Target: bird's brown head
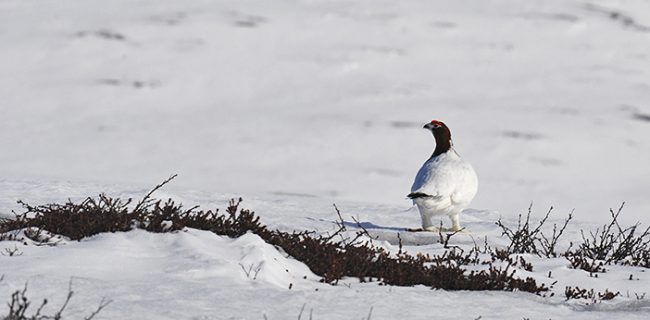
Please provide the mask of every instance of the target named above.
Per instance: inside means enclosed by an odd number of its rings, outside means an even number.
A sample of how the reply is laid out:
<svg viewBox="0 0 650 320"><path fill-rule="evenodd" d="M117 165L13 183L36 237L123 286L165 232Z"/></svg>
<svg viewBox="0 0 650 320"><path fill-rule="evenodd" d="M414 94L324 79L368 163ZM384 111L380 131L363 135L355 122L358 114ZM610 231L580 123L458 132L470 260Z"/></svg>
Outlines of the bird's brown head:
<svg viewBox="0 0 650 320"><path fill-rule="evenodd" d="M439 155L448 151L452 147L451 134L449 128L442 122L438 120L432 120L432 121L424 125L424 129L431 131L436 141L436 148L433 153L432 157Z"/></svg>
<svg viewBox="0 0 650 320"><path fill-rule="evenodd" d="M433 131L433 130L437 130L446 129L447 131L449 130L447 126L442 122L438 120L432 120L432 121L426 124L425 124L423 128Z"/></svg>

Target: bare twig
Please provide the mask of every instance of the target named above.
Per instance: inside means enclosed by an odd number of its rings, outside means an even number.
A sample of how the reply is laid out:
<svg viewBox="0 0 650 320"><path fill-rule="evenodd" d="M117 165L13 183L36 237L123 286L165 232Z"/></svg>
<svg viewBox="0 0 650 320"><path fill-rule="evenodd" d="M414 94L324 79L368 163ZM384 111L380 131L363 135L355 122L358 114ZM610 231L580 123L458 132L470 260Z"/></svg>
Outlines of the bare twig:
<svg viewBox="0 0 650 320"><path fill-rule="evenodd" d="M257 277L262 268L264 262L260 262L257 266L252 265L254 264L249 265L248 269L246 269L244 265L242 263L238 263L248 278L250 279L252 274L252 280L256 280Z"/></svg>
<svg viewBox="0 0 650 320"><path fill-rule="evenodd" d="M55 313L54 318L57 319L61 319L61 315L67 306L74 293L72 289L72 280L70 280L69 283L68 293L63 305L61 307L58 312Z"/></svg>
<svg viewBox="0 0 650 320"><path fill-rule="evenodd" d="M90 320L94 318L98 313L111 303L114 301L110 300L106 300L104 297L100 302L98 308L94 311L87 317L85 317L85 320Z"/></svg>
<svg viewBox="0 0 650 320"><path fill-rule="evenodd" d="M336 205L337 204L333 204L333 206L337 214L338 218L338 220L334 222L338 227L338 229L331 235L327 238L327 241L329 241L338 235L339 235L343 232L347 231L346 227L345 226L345 222L341 215L340 211ZM345 240L346 239L341 236L342 240L345 241Z"/></svg>
<svg viewBox="0 0 650 320"><path fill-rule="evenodd" d="M365 320L371 320L371 318L373 310L374 307L372 305L369 310L368 314Z"/></svg>
<svg viewBox="0 0 650 320"><path fill-rule="evenodd" d="M306 302L305 304L304 302L301 308L300 312L298 316L298 320L301 320L302 315L306 306Z"/></svg>
<svg viewBox="0 0 650 320"><path fill-rule="evenodd" d="M333 206L337 214L339 220L336 222L339 226L340 227L345 228L345 223L344 219L343 219L340 211L336 205L337 204L333 204Z"/></svg>
<svg viewBox="0 0 650 320"><path fill-rule="evenodd" d="M562 235L571 219L572 219L574 210L569 213L567 220L566 218L563 225L558 232L557 228L557 224L553 224L553 232L550 239L545 236L543 232L540 233L540 237L539 241L542 248L542 254L547 257L556 257L557 255L556 250L556 246L559 239Z"/></svg>
<svg viewBox="0 0 650 320"><path fill-rule="evenodd" d="M398 231L397 235L398 241L398 256L402 254L403 252L403 248L402 239L400 234Z"/></svg>
<svg viewBox="0 0 650 320"><path fill-rule="evenodd" d="M365 227L362 226L358 218L351 216L352 220L356 223L357 227L361 229L363 231L359 232L359 233L368 237L371 244L372 244L373 239L377 239L372 237Z"/></svg>
<svg viewBox="0 0 650 320"><path fill-rule="evenodd" d="M0 252L2 255L11 257L15 256L19 256L23 254L17 247L15 244L13 249L9 248L4 248L4 252Z"/></svg>
<svg viewBox="0 0 650 320"><path fill-rule="evenodd" d="M158 190L178 176L178 174L174 174L168 178L161 183L156 186L145 195L137 204L133 211L136 212L149 205L152 200L150 198L153 193Z"/></svg>
<svg viewBox="0 0 650 320"><path fill-rule="evenodd" d="M451 233L445 233L445 235L443 238L442 229L442 222L440 223L439 234L439 243L443 244L444 249L452 248L456 248L460 249L460 247L458 246L449 246L449 242L451 238L452 237L457 234L465 230L465 228L460 228L462 229L454 231Z"/></svg>

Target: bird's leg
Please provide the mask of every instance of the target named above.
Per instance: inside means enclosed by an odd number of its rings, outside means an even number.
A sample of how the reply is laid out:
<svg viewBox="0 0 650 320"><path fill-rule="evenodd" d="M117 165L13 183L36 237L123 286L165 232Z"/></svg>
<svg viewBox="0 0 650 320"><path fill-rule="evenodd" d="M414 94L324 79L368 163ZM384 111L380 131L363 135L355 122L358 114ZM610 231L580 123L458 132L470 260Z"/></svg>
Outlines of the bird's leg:
<svg viewBox="0 0 650 320"><path fill-rule="evenodd" d="M422 228L423 231L438 232L439 228L435 227L432 222L432 216L430 215L422 214L421 212Z"/></svg>
<svg viewBox="0 0 650 320"><path fill-rule="evenodd" d="M438 232L443 229L440 229L442 228L431 226L429 226L424 228L423 227L424 231L433 232Z"/></svg>
<svg viewBox="0 0 650 320"><path fill-rule="evenodd" d="M452 224L451 232L452 231L458 231L462 230L462 227L460 226L459 217L459 213L456 213L450 216L450 217Z"/></svg>

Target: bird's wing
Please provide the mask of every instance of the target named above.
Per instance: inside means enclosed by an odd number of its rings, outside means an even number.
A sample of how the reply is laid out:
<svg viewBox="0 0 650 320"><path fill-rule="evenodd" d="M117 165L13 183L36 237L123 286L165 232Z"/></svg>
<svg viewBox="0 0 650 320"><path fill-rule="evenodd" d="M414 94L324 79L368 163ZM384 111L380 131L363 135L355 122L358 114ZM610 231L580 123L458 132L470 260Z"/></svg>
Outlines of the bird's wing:
<svg viewBox="0 0 650 320"><path fill-rule="evenodd" d="M440 180L441 176L439 172L430 169L426 162L425 164L418 173L415 180L410 194L406 196L413 200L413 203L419 205L421 209L434 212L442 210L450 205L451 200L452 190Z"/></svg>
<svg viewBox="0 0 650 320"><path fill-rule="evenodd" d="M428 160L419 170L408 197L414 200L418 199L422 202L426 201L430 206L443 208L446 206L467 204L471 201L475 194L477 189L477 177L471 165L457 158L454 157L450 158L442 158L437 161Z"/></svg>
<svg viewBox="0 0 650 320"><path fill-rule="evenodd" d="M450 197L454 191L455 185L449 181L453 181L453 172L449 170L441 170L435 167L439 164L428 160L420 169L417 174L411 189L411 194L420 194L437 197Z"/></svg>

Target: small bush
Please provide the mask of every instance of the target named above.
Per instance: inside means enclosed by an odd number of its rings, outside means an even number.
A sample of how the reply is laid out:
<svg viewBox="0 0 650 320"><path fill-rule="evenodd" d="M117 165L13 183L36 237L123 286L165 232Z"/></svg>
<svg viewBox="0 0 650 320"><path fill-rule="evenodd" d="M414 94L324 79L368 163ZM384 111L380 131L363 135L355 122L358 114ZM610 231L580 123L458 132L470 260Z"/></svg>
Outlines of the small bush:
<svg viewBox="0 0 650 320"><path fill-rule="evenodd" d="M519 253L528 253L535 254L539 256L550 257L557 257L556 247L559 240L572 218L573 212L569 213L563 224L559 229L557 224L553 224L553 233L548 237L543 233L542 228L551 214L553 207L550 208L542 219L537 224L534 229L530 223L530 217L532 209L532 203L523 221L520 213L518 217L518 223L516 228L511 228L503 224L500 218L496 223L502 230L502 235L505 235L510 241L507 251L508 254Z"/></svg>
<svg viewBox="0 0 650 320"><path fill-rule="evenodd" d="M615 293L611 292L607 289L603 292L596 292L592 289L590 290L584 289L577 287L573 287L567 286L565 289L565 293L566 301L573 299L584 299L589 300L592 304L597 303L604 300L611 300L620 295L619 291Z"/></svg>
<svg viewBox="0 0 650 320"><path fill-rule="evenodd" d="M599 273L606 272L605 265L614 264L629 265L650 268L650 227L641 230L639 223L624 228L618 223L618 218L623 208L624 202L616 212L610 208L611 221L588 234L581 230L582 241L578 243L577 248L572 250L573 243L566 252L558 254L568 260L571 268L584 270L590 273ZM553 224L553 233L549 238L541 231L551 212L552 207L533 229L530 222L531 208L530 206L525 217L520 214L516 228L512 228L503 224L501 220L495 222L502 230L502 234L510 240L508 247L502 252L494 252L495 256L503 260L509 255L519 253L529 253L545 257L558 257L556 246L559 240L573 216L571 212L559 229L557 224Z"/></svg>
<svg viewBox="0 0 650 320"><path fill-rule="evenodd" d="M604 262L600 261L586 257L578 252L567 252L564 256L570 263L571 268L576 269L580 269L586 271L590 273L603 273L607 271L604 267Z"/></svg>
<svg viewBox="0 0 650 320"><path fill-rule="evenodd" d="M601 227L597 228L595 232L590 231L588 235L581 229L582 240L578 245L576 249L570 249L562 255L569 261L572 268L585 270L590 273L599 273L606 272L605 265L615 264L636 266L650 268L650 228L643 229L639 229L641 224L637 223L629 227L623 227L618 223L618 218L624 206L624 202L615 213L613 209L610 209L611 221Z"/></svg>
<svg viewBox="0 0 650 320"><path fill-rule="evenodd" d="M616 212L610 209L611 221L587 235L581 230L582 240L577 249L570 254L582 256L595 260L603 261L606 264L620 264L638 266L650 268L650 227L643 229L639 229L640 225L639 222L629 227L622 227L617 220L624 206L624 202Z"/></svg>

